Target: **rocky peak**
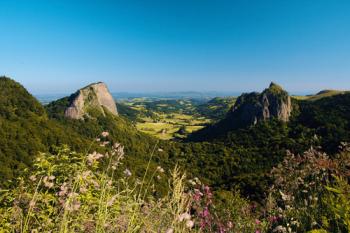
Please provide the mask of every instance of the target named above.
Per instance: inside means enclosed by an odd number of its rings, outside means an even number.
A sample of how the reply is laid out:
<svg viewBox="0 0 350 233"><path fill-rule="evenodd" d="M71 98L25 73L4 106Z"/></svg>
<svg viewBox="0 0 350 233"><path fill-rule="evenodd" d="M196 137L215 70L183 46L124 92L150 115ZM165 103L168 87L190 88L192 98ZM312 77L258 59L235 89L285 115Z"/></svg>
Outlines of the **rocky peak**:
<svg viewBox="0 0 350 233"><path fill-rule="evenodd" d="M280 86L272 82L271 82L270 86L261 93L256 92L243 94L238 98L231 112L231 113L235 120L237 120L244 126L257 124L260 121L264 121L272 118L276 118L280 120L285 122L289 121L292 109L291 103L291 99L287 92Z"/></svg>
<svg viewBox="0 0 350 233"><path fill-rule="evenodd" d="M79 90L69 98L70 100L69 106L65 109L65 116L69 118L76 119L81 119L85 116L90 116L92 112L101 114L105 115L107 110L114 115L118 115L116 104L105 83L101 82L97 82L99 83L94 83L87 86Z"/></svg>

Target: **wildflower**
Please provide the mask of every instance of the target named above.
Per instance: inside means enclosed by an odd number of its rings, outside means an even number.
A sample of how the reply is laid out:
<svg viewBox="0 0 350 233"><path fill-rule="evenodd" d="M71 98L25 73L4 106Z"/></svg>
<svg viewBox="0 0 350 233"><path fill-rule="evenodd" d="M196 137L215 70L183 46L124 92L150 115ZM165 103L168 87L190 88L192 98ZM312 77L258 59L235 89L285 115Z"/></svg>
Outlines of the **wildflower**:
<svg viewBox="0 0 350 233"><path fill-rule="evenodd" d="M65 203L64 208L68 211L75 211L79 210L79 209L81 206L81 204L79 200L77 199L78 195L78 194L74 192L70 193L68 195L70 201L68 201Z"/></svg>
<svg viewBox="0 0 350 233"><path fill-rule="evenodd" d="M257 219L255 219L255 223L258 225L261 224L261 221Z"/></svg>
<svg viewBox="0 0 350 233"><path fill-rule="evenodd" d="M60 190L58 194L60 197L61 197L67 194L68 189L65 182L61 185Z"/></svg>
<svg viewBox="0 0 350 233"><path fill-rule="evenodd" d="M272 232L279 232L283 233L287 232L287 229L284 227L280 225L275 228L274 229Z"/></svg>
<svg viewBox="0 0 350 233"><path fill-rule="evenodd" d="M91 174L91 171L84 171L82 174L82 179L86 180Z"/></svg>
<svg viewBox="0 0 350 233"><path fill-rule="evenodd" d="M290 196L285 194L281 191L279 191L283 200L285 201L289 201L291 199Z"/></svg>
<svg viewBox="0 0 350 233"><path fill-rule="evenodd" d="M132 174L130 170L129 169L125 169L124 172L123 172L126 177L130 177Z"/></svg>
<svg viewBox="0 0 350 233"><path fill-rule="evenodd" d="M43 180L44 186L48 188L52 188L54 185L54 184L51 179L50 180L48 176L45 176Z"/></svg>
<svg viewBox="0 0 350 233"><path fill-rule="evenodd" d="M182 213L179 217L179 222L181 222L185 220L190 220L191 219L191 215L187 213Z"/></svg>
<svg viewBox="0 0 350 233"><path fill-rule="evenodd" d="M203 210L203 217L207 217L211 214L210 213L207 207Z"/></svg>
<svg viewBox="0 0 350 233"><path fill-rule="evenodd" d="M168 228L165 233L173 233L174 232L173 228Z"/></svg>
<svg viewBox="0 0 350 233"><path fill-rule="evenodd" d="M278 217L276 216L271 216L270 218L269 216L269 220L272 224L273 223L278 221Z"/></svg>
<svg viewBox="0 0 350 233"><path fill-rule="evenodd" d="M195 193L193 196L193 199L198 202L201 198L203 196L203 192L202 194L198 189L194 189Z"/></svg>
<svg viewBox="0 0 350 233"><path fill-rule="evenodd" d="M163 149L159 148L158 149L159 152L163 152Z"/></svg>
<svg viewBox="0 0 350 233"><path fill-rule="evenodd" d="M109 200L107 201L107 205L108 207L112 206L116 198L116 196L114 196Z"/></svg>
<svg viewBox="0 0 350 233"><path fill-rule="evenodd" d="M164 169L160 166L158 166L157 169L157 171L161 172L159 173L164 173Z"/></svg>
<svg viewBox="0 0 350 233"><path fill-rule="evenodd" d="M107 183L107 184L109 187L112 186L112 182L113 184L112 180L109 180Z"/></svg>
<svg viewBox="0 0 350 233"><path fill-rule="evenodd" d="M201 182L198 177L195 177L194 180L197 184L201 184Z"/></svg>
<svg viewBox="0 0 350 233"><path fill-rule="evenodd" d="M34 182L35 180L36 182L36 178L37 179L35 175L31 175L29 178L30 180Z"/></svg>
<svg viewBox="0 0 350 233"><path fill-rule="evenodd" d="M157 175L156 179L157 178L159 181L161 178L161 176Z"/></svg>
<svg viewBox="0 0 350 233"><path fill-rule="evenodd" d="M104 147L110 143L109 141L105 141L101 143L100 146L103 147Z"/></svg>
<svg viewBox="0 0 350 233"><path fill-rule="evenodd" d="M99 189L100 186L98 182L94 180L91 180L90 183L92 183L96 189Z"/></svg>
<svg viewBox="0 0 350 233"><path fill-rule="evenodd" d="M104 155L96 152L96 151L94 152L93 153L88 155L87 160L89 165L91 165L96 161L101 158L105 156Z"/></svg>
<svg viewBox="0 0 350 233"><path fill-rule="evenodd" d="M108 137L109 136L109 132L105 131L104 130L101 134L102 137Z"/></svg>
<svg viewBox="0 0 350 233"><path fill-rule="evenodd" d="M87 188L83 186L79 188L79 192L82 193L86 193L87 192Z"/></svg>
<svg viewBox="0 0 350 233"><path fill-rule="evenodd" d="M99 142L102 140L100 138L96 138L96 141Z"/></svg>
<svg viewBox="0 0 350 233"><path fill-rule="evenodd" d="M194 224L195 223L191 220L188 220L186 223L186 227L190 229L193 228Z"/></svg>
<svg viewBox="0 0 350 233"><path fill-rule="evenodd" d="M29 203L29 207L32 208L35 206L36 202L33 200L32 199Z"/></svg>

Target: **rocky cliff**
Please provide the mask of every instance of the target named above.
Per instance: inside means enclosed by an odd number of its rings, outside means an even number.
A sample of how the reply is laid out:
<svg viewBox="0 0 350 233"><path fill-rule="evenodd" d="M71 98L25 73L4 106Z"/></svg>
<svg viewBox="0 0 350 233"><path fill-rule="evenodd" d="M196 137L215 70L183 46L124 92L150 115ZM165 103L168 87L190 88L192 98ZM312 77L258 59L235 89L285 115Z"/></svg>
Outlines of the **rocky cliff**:
<svg viewBox="0 0 350 233"><path fill-rule="evenodd" d="M272 82L269 87L261 93L253 92L254 93L243 94L238 98L230 113L234 119L239 121L242 125L254 125L260 121L264 121L273 118L277 118L277 119L285 122L289 121L292 109L291 99L287 92L278 85Z"/></svg>
<svg viewBox="0 0 350 233"><path fill-rule="evenodd" d="M87 86L79 90L69 98L69 107L66 108L64 113L65 117L76 119L80 119L86 116L91 116L91 114L96 113L105 115L107 110L114 115L118 115L116 104L106 85L106 84L100 82L94 83Z"/></svg>

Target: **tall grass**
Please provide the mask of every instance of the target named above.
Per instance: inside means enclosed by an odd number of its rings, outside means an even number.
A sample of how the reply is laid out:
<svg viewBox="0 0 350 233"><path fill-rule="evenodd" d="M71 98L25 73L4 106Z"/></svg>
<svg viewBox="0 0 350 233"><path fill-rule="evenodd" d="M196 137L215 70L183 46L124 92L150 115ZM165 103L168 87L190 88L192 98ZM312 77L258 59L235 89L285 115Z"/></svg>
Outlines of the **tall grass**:
<svg viewBox="0 0 350 233"><path fill-rule="evenodd" d="M150 165L145 172L152 172L151 180L146 173L140 183L122 163L125 156L123 146L115 143L109 152L103 154L95 152L86 155L74 152L67 147L59 148L55 154L40 154L34 163L34 169L25 176L18 179L18 187L12 190L8 190L1 195L0 222L0 232L58 232L62 233L75 232L96 232L100 233L109 232L169 232L173 231L184 232L192 230L186 226L186 222L178 220L180 215L189 211L189 195L185 193L185 175L181 175L178 166L169 174L169 194L161 198L156 198L147 194L155 173L164 171L158 168L154 171L150 171ZM102 141L104 136L98 140Z"/></svg>

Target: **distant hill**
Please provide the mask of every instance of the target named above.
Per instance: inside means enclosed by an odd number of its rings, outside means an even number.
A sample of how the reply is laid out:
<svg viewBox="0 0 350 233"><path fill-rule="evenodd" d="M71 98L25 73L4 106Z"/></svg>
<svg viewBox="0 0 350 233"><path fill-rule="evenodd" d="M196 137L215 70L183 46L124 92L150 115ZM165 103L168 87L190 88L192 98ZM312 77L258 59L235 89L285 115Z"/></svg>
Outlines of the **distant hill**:
<svg viewBox="0 0 350 233"><path fill-rule="evenodd" d="M228 112L225 118L213 125L207 127L192 134L189 138L189 140L203 140L225 135L228 132L232 130L248 127L256 124L261 121L265 121L274 118L287 122L291 114L292 108L291 99L287 92L283 90L280 86L272 82L269 87L265 89L262 93L255 92L249 93L245 93L238 97L233 106Z"/></svg>
<svg viewBox="0 0 350 233"><path fill-rule="evenodd" d="M119 99L124 100L122 99L144 98L166 99L197 99L201 100L204 99L209 100L213 98L218 97L237 96L241 94L240 92L227 92L209 91L205 92L189 91L181 91L179 92L146 92L142 93L122 92L113 92L112 94L115 99Z"/></svg>
<svg viewBox="0 0 350 233"><path fill-rule="evenodd" d="M330 90L323 90L313 95L301 96L293 96L293 98L295 98L299 100L307 100L312 101L321 99L327 97L349 93L350 93L350 91L331 90Z"/></svg>
<svg viewBox="0 0 350 233"><path fill-rule="evenodd" d="M215 97L207 102L196 106L196 111L200 114L214 120L220 120L224 118L229 111L233 106L236 101L236 97Z"/></svg>

